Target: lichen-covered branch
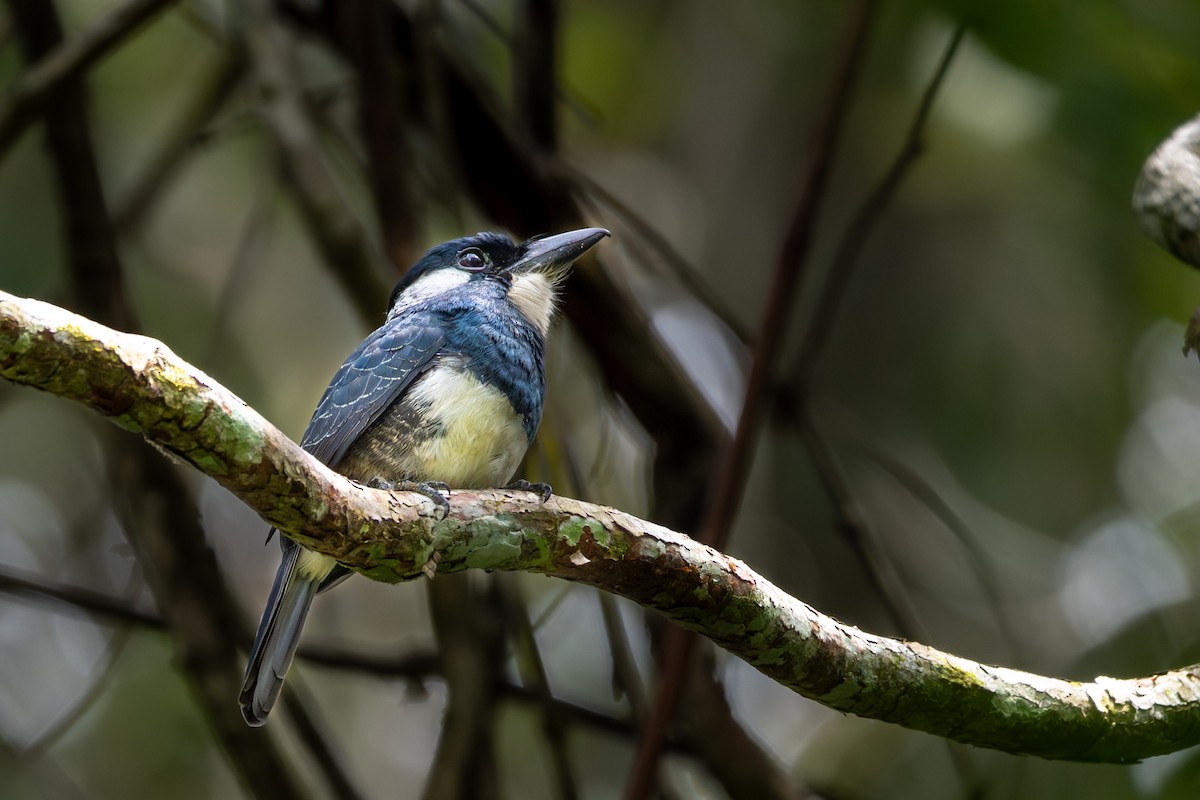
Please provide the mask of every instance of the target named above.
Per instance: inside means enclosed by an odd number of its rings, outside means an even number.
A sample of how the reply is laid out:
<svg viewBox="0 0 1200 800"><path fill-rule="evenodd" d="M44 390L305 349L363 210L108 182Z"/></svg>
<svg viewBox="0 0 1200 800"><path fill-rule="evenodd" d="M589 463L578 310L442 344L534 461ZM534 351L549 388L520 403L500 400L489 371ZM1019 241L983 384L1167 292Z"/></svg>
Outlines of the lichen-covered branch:
<svg viewBox="0 0 1200 800"><path fill-rule="evenodd" d="M1071 682L973 662L918 644L871 635L832 619L780 590L742 563L678 533L613 509L556 496L543 505L532 494L496 491L454 492L449 517L437 521L431 502L417 494L383 492L359 486L318 463L227 390L153 340L114 331L46 303L0 294L0 377L85 403L212 477L287 534L375 578L392 582L414 578L435 562L439 573L473 568L537 572L590 585L628 597L709 638L784 685L834 709L891 722L978 746L1062 759L1126 763L1200 743L1200 666L1127 681L1100 677L1091 682Z"/></svg>

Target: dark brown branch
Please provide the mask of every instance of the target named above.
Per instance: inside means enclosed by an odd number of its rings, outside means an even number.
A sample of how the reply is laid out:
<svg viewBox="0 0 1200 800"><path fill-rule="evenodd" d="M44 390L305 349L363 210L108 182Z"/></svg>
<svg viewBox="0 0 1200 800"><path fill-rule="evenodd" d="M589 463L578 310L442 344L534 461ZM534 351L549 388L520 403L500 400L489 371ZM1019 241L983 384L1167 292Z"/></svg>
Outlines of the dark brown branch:
<svg viewBox="0 0 1200 800"><path fill-rule="evenodd" d="M384 251L395 271L404 270L415 261L418 254L415 244L417 220L409 189L410 173L405 162L410 157L403 132L406 124L402 106L403 85L389 34L389 0L358 0L354 2L336 2L329 5L337 44L356 71L358 85L357 100L358 127L366 155L365 175L370 185L382 234Z"/></svg>
<svg viewBox="0 0 1200 800"><path fill-rule="evenodd" d="M285 798L306 796L272 739L248 731L229 701L240 685L237 644L240 615L208 549L195 504L176 472L163 464L161 457L143 443L115 437L109 450L110 472L119 478L113 484L125 490L115 503L126 533L170 627L186 679L233 767L248 788L260 796ZM116 238L102 189L85 111L86 97L81 80L73 76L58 89L58 101L46 110L46 135L61 196L71 276L77 303L91 314L116 326L136 329L136 317L126 297ZM33 62L60 47L62 32L53 4L30 0L19 0L11 4L28 58Z"/></svg>
<svg viewBox="0 0 1200 800"><path fill-rule="evenodd" d="M290 34L273 18L270 0L253 0L247 45L261 103L261 112L279 147L284 172L302 216L327 267L340 283L366 327L370 329L379 325L390 288L386 279L388 272L384 257L373 248L367 229L352 211L322 147L317 129L306 106L302 89L297 85L293 46Z"/></svg>
<svg viewBox="0 0 1200 800"><path fill-rule="evenodd" d="M194 100L174 123L165 137L166 143L152 155L131 188L118 206L113 218L116 228L126 234L139 226L154 203L171 184L171 180L195 150L205 127L209 125L243 81L247 64L244 48L235 43L223 43L219 60L211 72L206 75L195 90Z"/></svg>
<svg viewBox="0 0 1200 800"><path fill-rule="evenodd" d="M46 108L46 143L52 157L68 247L68 262L74 293L74 304L86 315L123 329L136 329L137 323L126 299L123 274L118 260L116 241L111 226L90 135L86 111L86 98L80 72L89 62L83 60L75 71L65 71L54 83L56 102ZM11 6L26 60L38 65L48 58L61 58L63 31L53 4L37 0L12 0ZM111 25L107 29L114 43L113 28L123 32L130 29Z"/></svg>
<svg viewBox="0 0 1200 800"><path fill-rule="evenodd" d="M0 567L0 592L24 600L32 605L50 605L55 612L77 615L82 613L103 624L126 625L153 631L166 631L166 625L160 617L137 609L123 600L77 586L59 584ZM394 657L386 657L327 648L319 645L301 645L297 657L310 665L337 671L361 673L391 679L402 678L418 684L441 677L439 655L431 651L418 651ZM632 721L555 698L550 698L556 713L573 722L613 735L628 738L637 734ZM502 697L527 705L544 703L539 692L502 679L497 686ZM673 740L668 744L673 751L683 754L694 754L694 744ZM248 647L250 641L247 637L242 643Z"/></svg>
<svg viewBox="0 0 1200 800"><path fill-rule="evenodd" d="M536 150L550 153L557 149L557 46L559 7L559 0L522 0L517 4L515 34L511 50L513 61L514 89L519 127L529 138Z"/></svg>
<svg viewBox="0 0 1200 800"><path fill-rule="evenodd" d="M748 466L758 437L796 289L810 262L808 258L850 95L876 5L876 0L859 0L850 13L848 27L813 136L810 159L799 188L797 205L780 248L755 348L735 434L719 454L710 486L710 495L699 535L701 541L719 549L725 544L742 497ZM670 629L664 636L659 686L625 791L626 800L639 800L649 795L667 729L674 716L694 638Z"/></svg>
<svg viewBox="0 0 1200 800"><path fill-rule="evenodd" d="M825 350L848 287L864 248L879 221L915 162L923 153L925 128L935 100L949 71L966 30L961 22L952 33L930 80L924 91L899 153L876 188L870 194L848 225L840 240L832 260L829 277L821 291L813 315L792 370L797 387L792 390L802 397L818 360Z"/></svg>
<svg viewBox="0 0 1200 800"><path fill-rule="evenodd" d="M579 796L567 748L567 729L564 716L554 702L548 674L538 646L533 626L530 621L529 610L515 576L497 575L497 587L506 615L516 660L523 684L537 695L545 745L551 756L558 791L557 796L563 800L572 800Z"/></svg>
<svg viewBox="0 0 1200 800"><path fill-rule="evenodd" d="M33 575L13 570L6 567L0 567L0 592L40 603L48 600L67 609L79 609L95 615L110 623L133 625L154 630L163 630L167 626L157 614L137 609L126 601L106 594L81 587L55 583Z"/></svg>
<svg viewBox="0 0 1200 800"><path fill-rule="evenodd" d="M61 30L54 48L40 51L35 62L0 94L0 155L4 154L13 143L51 102L57 100L61 91L70 87L86 70L136 31L148 20L171 4L174 0L129 0L98 18L85 32L62 43ZM18 27L24 29L25 9L21 8L31 2L40 5L51 5L47 0L12 0L13 15Z"/></svg>
<svg viewBox="0 0 1200 800"><path fill-rule="evenodd" d="M850 222L835 251L829 276L815 305L814 315L801 344L792 372L792 381L785 393L791 398L804 441L839 521L839 528L863 565L903 635L918 639L928 638L895 570L871 540L864 516L847 483L837 459L819 428L811 408L810 388L816 366L827 345L836 319L865 243L923 148L923 135L929 115L965 32L961 23L952 34L930 81L925 90L899 153L880 182Z"/></svg>
<svg viewBox="0 0 1200 800"><path fill-rule="evenodd" d="M431 616L437 640L441 672L447 684L447 698L439 741L423 795L426 800L496 800L499 796L495 744L493 735L500 673L497 667L503 660L502 622L498 617L498 606L495 596L482 596L464 575L430 581L429 586Z"/></svg>

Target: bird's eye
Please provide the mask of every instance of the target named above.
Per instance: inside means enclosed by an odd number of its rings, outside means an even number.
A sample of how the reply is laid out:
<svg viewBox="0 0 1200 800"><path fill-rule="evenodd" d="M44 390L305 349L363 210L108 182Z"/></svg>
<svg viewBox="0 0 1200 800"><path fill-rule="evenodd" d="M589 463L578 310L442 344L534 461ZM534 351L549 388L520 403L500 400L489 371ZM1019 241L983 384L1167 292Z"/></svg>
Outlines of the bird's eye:
<svg viewBox="0 0 1200 800"><path fill-rule="evenodd" d="M476 248L468 248L459 253L458 258L458 266L466 270L475 272L483 270L487 265L486 259L481 251Z"/></svg>

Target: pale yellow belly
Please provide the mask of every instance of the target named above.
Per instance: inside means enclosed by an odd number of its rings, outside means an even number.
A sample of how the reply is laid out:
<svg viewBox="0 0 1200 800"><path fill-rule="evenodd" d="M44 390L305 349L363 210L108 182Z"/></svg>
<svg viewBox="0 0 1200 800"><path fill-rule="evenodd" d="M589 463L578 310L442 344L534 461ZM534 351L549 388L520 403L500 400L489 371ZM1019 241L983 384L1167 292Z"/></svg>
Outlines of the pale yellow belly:
<svg viewBox="0 0 1200 800"><path fill-rule="evenodd" d="M441 481L455 488L497 488L510 482L529 444L524 428L504 393L477 380L470 372L447 365L428 372L408 392L406 396L355 443L336 467L342 473L365 483L377 478L388 480Z"/></svg>
<svg viewBox="0 0 1200 800"><path fill-rule="evenodd" d="M441 422L443 434L420 441L412 450L412 457L428 473L424 480L439 480L457 488L492 488L506 485L512 478L528 446L528 440L524 428L505 395L496 388L481 383L470 372L442 369L427 375L410 393L414 403L428 403L428 416Z"/></svg>

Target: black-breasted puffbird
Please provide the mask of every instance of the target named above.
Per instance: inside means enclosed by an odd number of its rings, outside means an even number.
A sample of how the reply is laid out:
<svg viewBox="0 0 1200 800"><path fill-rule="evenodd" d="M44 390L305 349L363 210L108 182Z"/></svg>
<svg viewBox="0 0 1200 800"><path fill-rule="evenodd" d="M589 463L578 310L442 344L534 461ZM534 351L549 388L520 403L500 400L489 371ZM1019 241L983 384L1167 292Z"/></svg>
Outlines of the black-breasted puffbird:
<svg viewBox="0 0 1200 800"><path fill-rule="evenodd" d="M539 426L545 396L544 341L553 316L558 285L572 262L609 233L601 228L587 228L516 243L499 233L481 233L435 246L409 270L391 294L386 321L363 341L338 369L320 401L301 441L305 450L349 478L379 488L414 488L447 505L438 488L493 488L509 484ZM329 558L281 536L282 560L254 641L239 699L247 723L262 726L278 696L314 596L344 579L351 571Z"/></svg>

